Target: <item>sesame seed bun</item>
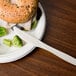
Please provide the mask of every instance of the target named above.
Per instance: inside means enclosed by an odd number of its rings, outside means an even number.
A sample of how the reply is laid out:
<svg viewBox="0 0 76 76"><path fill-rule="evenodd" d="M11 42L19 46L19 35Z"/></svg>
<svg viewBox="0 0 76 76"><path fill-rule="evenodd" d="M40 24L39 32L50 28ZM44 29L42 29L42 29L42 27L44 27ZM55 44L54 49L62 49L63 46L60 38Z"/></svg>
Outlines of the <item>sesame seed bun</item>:
<svg viewBox="0 0 76 76"><path fill-rule="evenodd" d="M17 2L14 4L9 1L11 0L0 0L0 19L2 19L10 23L21 23L26 22L34 16L36 12L38 4L38 0L14 0Z"/></svg>

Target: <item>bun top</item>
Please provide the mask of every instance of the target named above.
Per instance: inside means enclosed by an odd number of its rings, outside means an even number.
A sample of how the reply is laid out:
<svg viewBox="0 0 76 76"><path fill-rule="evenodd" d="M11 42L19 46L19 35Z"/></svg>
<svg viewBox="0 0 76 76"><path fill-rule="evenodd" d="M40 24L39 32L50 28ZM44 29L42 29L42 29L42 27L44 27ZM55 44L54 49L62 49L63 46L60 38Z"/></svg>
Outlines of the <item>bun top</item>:
<svg viewBox="0 0 76 76"><path fill-rule="evenodd" d="M20 23L27 22L30 18L31 20L31 16L32 18L36 12L38 4L38 0L13 0L15 1L15 5L13 2L12 4L10 0L0 0L0 19L2 19L10 23Z"/></svg>

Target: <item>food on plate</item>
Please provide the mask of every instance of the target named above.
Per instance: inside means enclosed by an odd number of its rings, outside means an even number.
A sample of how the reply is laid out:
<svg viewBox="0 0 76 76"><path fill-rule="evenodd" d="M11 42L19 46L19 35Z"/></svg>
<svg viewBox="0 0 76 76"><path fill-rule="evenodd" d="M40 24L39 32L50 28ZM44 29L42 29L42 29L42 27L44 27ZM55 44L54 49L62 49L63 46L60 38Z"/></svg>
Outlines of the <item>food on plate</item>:
<svg viewBox="0 0 76 76"><path fill-rule="evenodd" d="M33 21L31 25L31 29L35 29L37 24L37 20L36 20L34 21Z"/></svg>
<svg viewBox="0 0 76 76"><path fill-rule="evenodd" d="M9 39L5 39L3 40L3 44L4 44L10 47L11 45L12 47L12 41Z"/></svg>
<svg viewBox="0 0 76 76"><path fill-rule="evenodd" d="M11 30L10 29L14 26L18 25L18 29L20 26L20 28L24 28L22 29L29 31L27 30L35 29L38 21L38 16L37 18L38 14L38 0L0 0L0 37L4 36L11 33ZM22 47L23 46L23 42L17 35L15 36L14 36L13 40L7 39L6 38L3 40L3 44L7 45L8 46ZM13 30L12 33L14 33Z"/></svg>
<svg viewBox="0 0 76 76"><path fill-rule="evenodd" d="M18 47L22 47L23 45L23 43L19 36L16 35L16 37L15 35L12 41L13 46Z"/></svg>
<svg viewBox="0 0 76 76"><path fill-rule="evenodd" d="M5 44L5 45L10 47L13 46L18 47L22 47L23 45L23 43L21 39L16 35L15 35L12 40L10 39L3 39L3 44Z"/></svg>
<svg viewBox="0 0 76 76"><path fill-rule="evenodd" d="M1 27L0 25L0 37L7 35L7 31L5 27Z"/></svg>
<svg viewBox="0 0 76 76"><path fill-rule="evenodd" d="M38 4L38 0L0 0L0 19L6 22L7 22L9 27L14 25L17 24L18 24L23 27L27 30L30 30L31 29L31 25L34 20L36 19L36 15Z"/></svg>

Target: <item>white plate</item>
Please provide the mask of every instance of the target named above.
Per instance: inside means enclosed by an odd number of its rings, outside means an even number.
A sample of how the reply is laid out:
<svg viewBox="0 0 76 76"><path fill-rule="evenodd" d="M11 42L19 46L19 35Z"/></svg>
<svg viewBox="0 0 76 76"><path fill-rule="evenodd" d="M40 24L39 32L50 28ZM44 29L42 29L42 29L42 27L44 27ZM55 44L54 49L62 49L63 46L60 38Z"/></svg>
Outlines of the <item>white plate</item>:
<svg viewBox="0 0 76 76"><path fill-rule="evenodd" d="M17 48L13 47L10 48L2 44L2 39L4 38L0 38L0 63L6 63L15 61L25 56L34 50L35 47L33 45L29 44L28 43L21 48ZM39 2L39 6L42 12L42 14L39 21L37 26L35 30L32 30L28 32L37 38L40 39L42 38L45 31L46 18L45 15L44 11L40 3ZM16 35L12 33L10 35L3 37L6 38L11 38L14 36L12 35Z"/></svg>

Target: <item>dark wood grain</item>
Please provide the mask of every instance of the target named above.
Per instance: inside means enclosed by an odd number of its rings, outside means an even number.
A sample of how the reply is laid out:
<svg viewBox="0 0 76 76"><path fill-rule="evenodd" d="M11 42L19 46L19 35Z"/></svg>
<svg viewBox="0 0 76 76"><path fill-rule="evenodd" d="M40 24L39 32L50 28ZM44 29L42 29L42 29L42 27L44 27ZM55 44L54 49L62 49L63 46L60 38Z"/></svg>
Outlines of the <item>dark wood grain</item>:
<svg viewBox="0 0 76 76"><path fill-rule="evenodd" d="M74 56L76 59L76 0L40 0L40 1L42 4L46 13L47 21L46 27L46 31L44 36L43 41L44 42L50 45L51 46L69 54L72 56ZM76 67L72 65L69 64L50 53L44 50L37 48L35 50L26 57L25 57L22 59L12 63L4 64L0 64L0 76L76 76Z"/></svg>

